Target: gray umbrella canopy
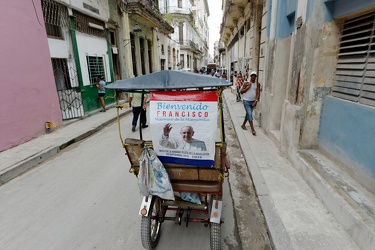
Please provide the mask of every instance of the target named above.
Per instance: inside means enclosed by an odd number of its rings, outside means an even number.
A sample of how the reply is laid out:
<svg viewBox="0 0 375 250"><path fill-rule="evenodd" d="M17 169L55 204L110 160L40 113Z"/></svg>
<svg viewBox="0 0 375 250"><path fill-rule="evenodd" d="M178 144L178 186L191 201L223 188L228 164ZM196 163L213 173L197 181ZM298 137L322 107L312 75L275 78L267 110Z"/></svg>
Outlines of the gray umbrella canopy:
<svg viewBox="0 0 375 250"><path fill-rule="evenodd" d="M214 88L231 86L233 83L208 75L204 75L193 73L181 71L167 70L163 70L165 71L160 71L149 74L123 80L119 80L106 86L107 89L114 89L126 91L153 90L166 90L181 89L200 88L204 88L209 87Z"/></svg>

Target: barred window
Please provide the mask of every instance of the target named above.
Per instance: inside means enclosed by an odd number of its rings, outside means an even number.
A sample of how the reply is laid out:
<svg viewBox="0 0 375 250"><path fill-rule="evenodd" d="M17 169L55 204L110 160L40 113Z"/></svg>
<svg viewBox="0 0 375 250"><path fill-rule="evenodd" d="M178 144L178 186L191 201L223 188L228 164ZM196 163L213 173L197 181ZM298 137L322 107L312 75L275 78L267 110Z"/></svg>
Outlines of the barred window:
<svg viewBox="0 0 375 250"><path fill-rule="evenodd" d="M332 89L332 95L336 97L371 106L375 106L375 27L375 12L346 20L343 27L336 71L336 77L334 85Z"/></svg>
<svg viewBox="0 0 375 250"><path fill-rule="evenodd" d="M90 84L95 84L99 82L99 77L104 76L105 76L104 69L104 62L103 57L90 56L86 56L89 74L90 82Z"/></svg>
<svg viewBox="0 0 375 250"><path fill-rule="evenodd" d="M63 38L61 28L63 26L68 27L68 17L67 8L63 5L51 0L42 0L42 8L43 14L46 30L47 36L57 38Z"/></svg>
<svg viewBox="0 0 375 250"><path fill-rule="evenodd" d="M55 81L57 90L63 90L70 89L72 88L69 73L68 67L66 59L56 58L52 58L52 63Z"/></svg>
<svg viewBox="0 0 375 250"><path fill-rule="evenodd" d="M105 31L104 26L105 28L105 24L104 22L97 19L84 14L75 10L73 10L73 14L75 17L75 27L77 31L91 35L105 38Z"/></svg>

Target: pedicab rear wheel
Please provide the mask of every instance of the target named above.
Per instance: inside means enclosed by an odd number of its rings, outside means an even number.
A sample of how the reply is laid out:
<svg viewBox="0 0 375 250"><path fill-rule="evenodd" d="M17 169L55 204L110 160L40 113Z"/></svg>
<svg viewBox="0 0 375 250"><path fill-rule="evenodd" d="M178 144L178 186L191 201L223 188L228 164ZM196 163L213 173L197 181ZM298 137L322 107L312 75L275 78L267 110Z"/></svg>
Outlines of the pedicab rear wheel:
<svg viewBox="0 0 375 250"><path fill-rule="evenodd" d="M211 250L221 250L221 224L216 223L212 222L210 224L210 242Z"/></svg>
<svg viewBox="0 0 375 250"><path fill-rule="evenodd" d="M162 203L160 198L155 196L153 196L151 203L150 210L147 216L142 216L141 227L141 236L142 246L146 249L151 249L155 248L158 243L160 236L160 232L161 224L159 215L162 207Z"/></svg>

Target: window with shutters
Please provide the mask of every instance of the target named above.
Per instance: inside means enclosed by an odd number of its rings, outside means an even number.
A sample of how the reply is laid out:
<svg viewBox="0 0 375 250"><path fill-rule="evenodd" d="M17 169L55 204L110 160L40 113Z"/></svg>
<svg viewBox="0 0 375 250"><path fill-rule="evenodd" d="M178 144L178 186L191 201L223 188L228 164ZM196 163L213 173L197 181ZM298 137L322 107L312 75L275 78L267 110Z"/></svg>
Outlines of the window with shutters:
<svg viewBox="0 0 375 250"><path fill-rule="evenodd" d="M153 72L152 61L153 61L152 54L152 44L151 40L147 40L148 47L147 45L148 51L148 55L149 69L149 73L152 73Z"/></svg>
<svg viewBox="0 0 375 250"><path fill-rule="evenodd" d="M135 77L138 76L137 65L136 57L136 53L135 40L134 41L135 37L134 34L130 33L131 48L132 60L133 70L133 74Z"/></svg>
<svg viewBox="0 0 375 250"><path fill-rule="evenodd" d="M358 17L346 20L343 27L337 66L336 71L336 77L332 93L333 96L366 105L375 106L375 27L374 29L375 21L375 11Z"/></svg>
<svg viewBox="0 0 375 250"><path fill-rule="evenodd" d="M183 39L184 35L183 30L183 24L180 24L179 27L179 41L180 45L184 45L183 42L184 42Z"/></svg>
<svg viewBox="0 0 375 250"><path fill-rule="evenodd" d="M183 68L185 67L184 54L180 54L180 67Z"/></svg>
<svg viewBox="0 0 375 250"><path fill-rule="evenodd" d="M142 75L145 75L146 73L146 68L145 55L146 57L145 52L145 40L142 38L140 38L140 51L141 61L141 65Z"/></svg>

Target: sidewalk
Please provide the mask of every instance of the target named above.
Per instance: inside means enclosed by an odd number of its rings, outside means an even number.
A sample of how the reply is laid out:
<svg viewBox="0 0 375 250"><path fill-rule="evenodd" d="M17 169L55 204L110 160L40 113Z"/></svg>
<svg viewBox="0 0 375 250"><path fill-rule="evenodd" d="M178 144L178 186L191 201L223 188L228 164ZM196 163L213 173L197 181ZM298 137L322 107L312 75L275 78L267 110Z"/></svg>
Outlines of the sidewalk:
<svg viewBox="0 0 375 250"><path fill-rule="evenodd" d="M224 93L225 103L229 110L239 142L255 187L258 197L269 231L273 249L370 249L374 240L374 219L366 215L363 209L355 204L350 207L342 196L337 193L337 188L328 183L327 178L323 176L324 171L316 171L317 167L311 165L317 162L327 170L332 164L315 150L308 150L297 152L293 162L295 167L281 154L275 144L255 122L257 135L253 136L250 129L246 130L241 129L244 113L242 102L236 102L234 93L228 88ZM61 150L70 145L89 136L116 120L116 110L112 108L104 113L97 113L63 126L63 127L18 146L0 153L0 185L5 183L57 154ZM330 174L335 176L338 184L344 184L357 191L357 197L362 198L362 206L372 210L375 199L369 194L363 195L366 191L360 191L359 187L346 176L335 174L331 170ZM130 109L122 109L119 114L124 115L128 113ZM356 236L356 244L353 240L353 235ZM357 245L358 241L362 242L361 246ZM352 235L347 234L352 230ZM325 159L322 163L319 159Z"/></svg>
<svg viewBox="0 0 375 250"><path fill-rule="evenodd" d="M247 122L248 130L243 130L241 126L244 116L244 110L242 102L236 102L235 93L225 90L225 97L238 139L256 190L269 232L274 249L374 249L375 243L375 197L353 180L350 176L346 174L333 162L317 150L299 150L292 158L292 163L277 149L277 139L267 136L255 121L257 135L253 136Z"/></svg>
<svg viewBox="0 0 375 250"><path fill-rule="evenodd" d="M27 142L2 152L0 152L0 185L1 185L22 174L46 160L56 155L63 149L72 144L93 134L116 120L116 108L110 108L105 112L99 112L99 110L85 117L71 121L67 121L68 124L64 125L48 134L45 134ZM129 112L129 109L124 109L119 111L121 116Z"/></svg>

